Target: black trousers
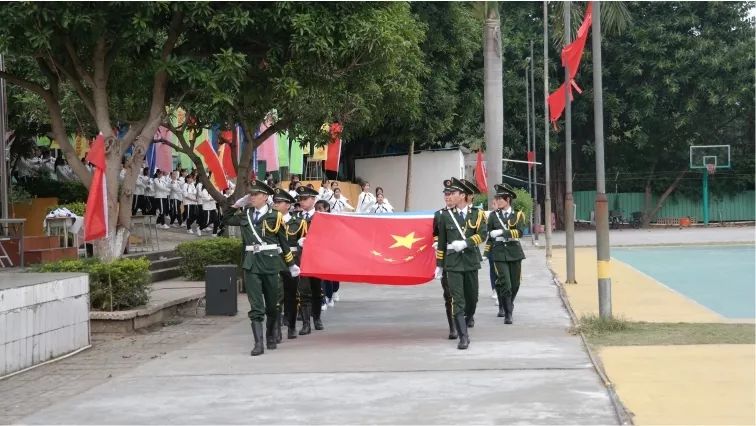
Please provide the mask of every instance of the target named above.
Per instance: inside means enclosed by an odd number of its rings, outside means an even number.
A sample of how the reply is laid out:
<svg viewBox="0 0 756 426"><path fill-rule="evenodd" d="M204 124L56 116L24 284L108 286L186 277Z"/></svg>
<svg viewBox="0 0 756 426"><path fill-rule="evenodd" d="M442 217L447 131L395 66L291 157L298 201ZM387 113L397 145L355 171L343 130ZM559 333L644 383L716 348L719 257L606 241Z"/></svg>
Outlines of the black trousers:
<svg viewBox="0 0 756 426"><path fill-rule="evenodd" d="M136 214L137 210L141 210L141 214L149 214L148 210L147 197L141 194L133 195L132 200L132 215Z"/></svg>
<svg viewBox="0 0 756 426"><path fill-rule="evenodd" d="M200 210L199 215L200 213L199 222L199 226L200 230L204 230L208 226L211 224L213 225L213 233L215 234L218 229L218 223L219 223L218 219L217 210ZM201 206L197 206L201 208Z"/></svg>
<svg viewBox="0 0 756 426"><path fill-rule="evenodd" d="M312 317L319 320L321 313L322 294L321 283L321 279L313 277L300 277L299 284L299 292L301 300L300 300L302 307L311 307L312 313Z"/></svg>
<svg viewBox="0 0 756 426"><path fill-rule="evenodd" d="M190 230L192 225L195 221L199 223L201 210L201 205L189 205L187 210L188 210L187 216L186 225L187 230Z"/></svg>
<svg viewBox="0 0 756 426"><path fill-rule="evenodd" d="M158 215L156 223L162 225L166 223L165 219L169 214L169 198L155 198L157 206L157 215Z"/></svg>
<svg viewBox="0 0 756 426"><path fill-rule="evenodd" d="M298 290L299 284L299 277L292 277L288 270L280 273L283 284L283 301L284 315L289 325L292 326L296 324L296 320L299 307L299 294Z"/></svg>
<svg viewBox="0 0 756 426"><path fill-rule="evenodd" d="M184 220L181 209L181 204L182 204L180 200L173 199L169 199L169 213L171 220L170 224L172 225L177 219L180 226Z"/></svg>

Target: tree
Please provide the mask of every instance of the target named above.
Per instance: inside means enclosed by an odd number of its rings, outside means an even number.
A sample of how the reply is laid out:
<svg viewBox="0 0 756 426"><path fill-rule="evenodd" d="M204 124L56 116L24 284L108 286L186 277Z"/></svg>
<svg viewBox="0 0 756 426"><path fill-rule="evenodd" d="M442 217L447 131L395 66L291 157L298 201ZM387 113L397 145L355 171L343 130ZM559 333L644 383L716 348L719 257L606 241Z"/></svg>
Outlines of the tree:
<svg viewBox="0 0 756 426"><path fill-rule="evenodd" d="M98 255L107 261L121 255L128 241L132 192L147 148L164 114L166 93L170 76L179 61L175 54L185 32L204 31L220 22L237 23L235 6L222 6L203 3L119 3L101 2L88 4L86 9L77 4L55 3L16 3L5 5L0 12L0 16L5 24L0 30L0 48L7 53L9 60L8 71L0 73L7 81L40 96L45 104L53 136L60 146L69 164L82 182L88 187L91 177L68 141L62 103L63 97L62 86L68 85L88 114L87 119L106 139L108 195L108 220L111 225L109 235L95 244ZM126 163L123 184L118 185L122 159L129 149L133 153Z"/></svg>

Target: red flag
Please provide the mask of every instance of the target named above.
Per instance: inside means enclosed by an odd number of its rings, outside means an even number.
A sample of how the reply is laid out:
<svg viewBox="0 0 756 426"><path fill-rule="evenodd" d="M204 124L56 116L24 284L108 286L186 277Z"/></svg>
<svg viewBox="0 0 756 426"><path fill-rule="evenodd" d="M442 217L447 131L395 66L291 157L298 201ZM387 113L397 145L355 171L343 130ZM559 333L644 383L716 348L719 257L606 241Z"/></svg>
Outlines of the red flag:
<svg viewBox="0 0 756 426"><path fill-rule="evenodd" d="M333 122L329 128L331 141L328 145L327 156L325 163L325 170L338 172L341 152L341 146L342 142L340 137L343 129L339 122Z"/></svg>
<svg viewBox="0 0 756 426"><path fill-rule="evenodd" d="M229 143L225 143L220 146L220 156L224 171L229 178L236 178L237 174L235 169L233 165L233 161L232 157L234 154L233 149Z"/></svg>
<svg viewBox="0 0 756 426"><path fill-rule="evenodd" d="M578 32L576 39L562 50L561 57L563 66L567 66L569 70L570 79L573 79L577 73L588 36L588 30L592 23L592 3L589 3L585 13L583 22Z"/></svg>
<svg viewBox="0 0 756 426"><path fill-rule="evenodd" d="M476 183L479 189L483 193L488 192L486 167L484 161L482 152L478 151L477 155L476 168L475 173Z"/></svg>
<svg viewBox="0 0 756 426"><path fill-rule="evenodd" d="M390 285L412 285L425 283L433 279L435 267L435 251L433 247L432 216L357 216L321 213L316 213L306 239L301 266L303 276L313 276L329 280Z"/></svg>
<svg viewBox="0 0 756 426"><path fill-rule="evenodd" d="M212 172L211 180L214 186L220 191L227 189L228 185L222 165L210 142L206 139L195 148L196 153L202 158L208 170Z"/></svg>
<svg viewBox="0 0 756 426"><path fill-rule="evenodd" d="M528 151L527 154L527 161L529 162L528 167L529 170L533 168L532 167L536 164L532 164L536 161L536 156L535 151Z"/></svg>
<svg viewBox="0 0 756 426"><path fill-rule="evenodd" d="M88 195L84 221L85 231L85 241L89 241L104 238L108 233L107 196L106 173L106 161L104 136L98 135L93 143L87 156L87 161L93 164L93 174Z"/></svg>

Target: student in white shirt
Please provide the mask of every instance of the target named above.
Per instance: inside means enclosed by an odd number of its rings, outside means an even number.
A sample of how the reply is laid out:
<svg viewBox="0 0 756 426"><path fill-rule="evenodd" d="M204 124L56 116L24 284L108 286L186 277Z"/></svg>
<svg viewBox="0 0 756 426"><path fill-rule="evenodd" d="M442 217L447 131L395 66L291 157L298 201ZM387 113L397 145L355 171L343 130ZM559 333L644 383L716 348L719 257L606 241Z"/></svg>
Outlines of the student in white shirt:
<svg viewBox="0 0 756 426"><path fill-rule="evenodd" d="M363 182L361 186L362 191L359 195L358 200L356 211L358 213L369 213L376 201L376 197L370 192L370 186L369 182Z"/></svg>
<svg viewBox="0 0 756 426"><path fill-rule="evenodd" d="M159 176L154 179L155 197L157 209L156 211L158 216L156 223L164 229L168 229L169 227L165 220L169 215L169 198L171 190L170 183L170 179L164 174L166 172L158 171Z"/></svg>
<svg viewBox="0 0 756 426"><path fill-rule="evenodd" d="M149 176L148 175L149 169L146 168L142 170L142 175L138 176L136 182L134 191L134 195L132 205L132 215L134 215L139 211L146 215L145 200L145 188L149 180Z"/></svg>
<svg viewBox="0 0 756 426"><path fill-rule="evenodd" d="M199 220L200 210L198 190L194 182L194 174L186 175L186 182L183 188L183 197L185 208L187 213L186 224L187 232L193 234L192 226L194 222ZM198 228L199 236L201 233Z"/></svg>
<svg viewBox="0 0 756 426"><path fill-rule="evenodd" d="M334 194L330 201L331 211L335 213L346 211L354 211L354 207L351 206L346 198L342 196L340 188L337 187L333 189Z"/></svg>
<svg viewBox="0 0 756 426"><path fill-rule="evenodd" d="M181 226L183 222L182 211L183 191L182 189L183 185L178 177L179 173L176 171L172 171L168 185L170 189L169 198L169 213L171 220L170 225L174 227L174 222L178 221L177 226Z"/></svg>
<svg viewBox="0 0 756 426"><path fill-rule="evenodd" d="M215 236L218 230L218 223L217 206L215 201L204 186L200 183L197 183L197 188L199 196L199 200L202 209L200 213L199 226L197 230L197 235L201 236L201 231L211 224L213 225L213 231L212 235Z"/></svg>
<svg viewBox="0 0 756 426"><path fill-rule="evenodd" d="M393 213L394 210L390 203L387 200L386 201L382 192L377 194L377 198L376 204L373 205L371 209L371 213L378 214L389 213Z"/></svg>

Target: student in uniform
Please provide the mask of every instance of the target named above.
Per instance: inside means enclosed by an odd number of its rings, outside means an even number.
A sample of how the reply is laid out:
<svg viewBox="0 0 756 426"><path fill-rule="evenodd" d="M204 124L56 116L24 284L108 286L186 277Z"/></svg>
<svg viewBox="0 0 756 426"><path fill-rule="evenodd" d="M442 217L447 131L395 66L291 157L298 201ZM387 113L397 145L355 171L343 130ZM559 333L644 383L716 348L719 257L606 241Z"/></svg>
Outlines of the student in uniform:
<svg viewBox="0 0 756 426"><path fill-rule="evenodd" d="M201 208L197 233L198 237L211 223L213 225L212 232L212 236L217 236L219 222L218 224L217 204L215 200L209 193L202 183L198 183L197 186L199 202L201 204Z"/></svg>
<svg viewBox="0 0 756 426"><path fill-rule="evenodd" d="M171 220L169 225L174 226L175 221L179 221L176 226L181 226L183 222L182 211L182 204L183 198L182 183L179 179L179 172L173 171L171 174L169 185L170 189L169 198L169 212Z"/></svg>
<svg viewBox="0 0 756 426"><path fill-rule="evenodd" d="M452 189L451 184L451 180L445 180L443 184L444 188L443 192L445 207L435 212L433 222L434 247L437 259L442 255L443 250L439 250L438 245L438 236L440 232L440 227L444 219L442 216L449 210L454 209L455 204L451 196ZM440 279L442 288L447 320L449 329L448 340L456 340L458 337L454 321L452 306L452 297L451 292L446 274L442 272Z"/></svg>
<svg viewBox="0 0 756 426"><path fill-rule="evenodd" d="M252 207L238 210L232 207L224 219L225 225L240 226L245 252L242 263L245 275L245 286L251 309L248 314L250 320L255 344L250 354L254 357L264 353L262 321L267 317L265 336L266 347L271 350L277 348L276 324L279 320L278 289L278 280L279 272L288 268L291 275L295 277L299 276L300 269L294 262L294 255L289 249L282 213L269 209L266 199L274 193L274 189L258 179L249 188Z"/></svg>
<svg viewBox="0 0 756 426"><path fill-rule="evenodd" d="M273 197L274 205L274 209L282 214L288 243L291 251L294 255L294 263L300 266L301 258L298 243L301 238L305 238L307 231L307 222L301 217L297 215L293 215L289 213L291 206L297 202L288 192L280 188L276 188ZM296 323L299 296L298 291L299 281L299 277L293 277L289 271L283 270L280 274L281 289L282 293L279 299L284 307L283 312L283 321L287 328L287 339L297 339Z"/></svg>
<svg viewBox="0 0 756 426"><path fill-rule="evenodd" d="M189 234L193 234L192 225L198 221L200 213L199 196L197 187L195 183L195 176L191 174L186 176L186 182L183 188L183 197L185 208L187 213L186 224L186 229ZM202 236L198 226L197 231L197 236Z"/></svg>
<svg viewBox="0 0 756 426"><path fill-rule="evenodd" d="M365 181L361 185L362 192L359 194L358 199L357 208L355 209L356 213L370 213L371 209L376 202L376 198L370 191L370 186L369 182Z"/></svg>
<svg viewBox="0 0 756 426"><path fill-rule="evenodd" d="M314 277L301 277L299 283L300 305L303 321L303 325L298 335L306 335L311 333L311 317L315 330L323 330L324 326L321 319L321 304L322 296L321 279ZM306 223L306 228L309 229L312 219L316 212L315 208L316 198L318 194L315 190L302 186L297 189L298 194L297 199L302 209L301 217ZM306 234L299 239L298 244L303 252L306 248Z"/></svg>
<svg viewBox="0 0 756 426"><path fill-rule="evenodd" d="M169 198L171 190L170 185L170 181L164 172L159 172L159 176L154 181L155 195L156 205L158 206L156 212L158 216L156 223L164 229L168 229L169 227L165 218L169 216Z"/></svg>
<svg viewBox="0 0 756 426"><path fill-rule="evenodd" d="M134 195L132 203L132 215L136 215L139 210L142 214L146 214L145 205L145 188L148 182L149 178L148 176L149 170L148 168L144 168L141 175L137 177L134 191Z"/></svg>
<svg viewBox="0 0 756 426"><path fill-rule="evenodd" d="M519 240L526 225L524 212L520 211L514 211L511 205L511 201L516 198L516 192L508 185L495 185L495 194L494 201L497 209L491 213L487 224L488 236L485 252L490 252L497 276L496 281L497 294L499 298L499 317L504 317L505 324L512 324L512 318L514 306L514 300L519 289L521 274L521 263L525 256Z"/></svg>
<svg viewBox="0 0 756 426"><path fill-rule="evenodd" d="M483 213L477 209L468 207L467 196L475 192L457 178L452 178L449 189L451 200L455 203L455 208L447 210L440 215L438 227L438 244L436 253L437 265L435 277L440 278L446 273L452 297L452 313L457 333L459 338L458 349L467 349L470 341L467 328L474 326L474 315L478 297L478 281L477 276L481 261L480 253L477 247L486 237L486 225Z"/></svg>
<svg viewBox="0 0 756 426"><path fill-rule="evenodd" d="M382 192L380 192L376 197L376 202L371 208L371 213L378 214L393 213L394 210L390 203L387 200L386 201Z"/></svg>
<svg viewBox="0 0 756 426"><path fill-rule="evenodd" d="M335 213L346 211L354 211L354 207L351 206L346 198L342 196L340 188L336 187L333 191L334 194L330 201L330 210Z"/></svg>

